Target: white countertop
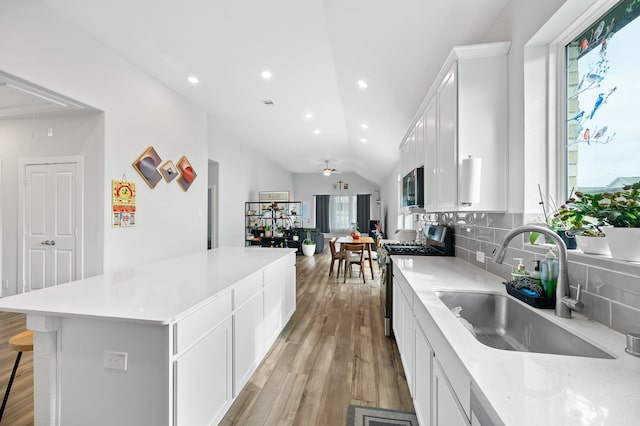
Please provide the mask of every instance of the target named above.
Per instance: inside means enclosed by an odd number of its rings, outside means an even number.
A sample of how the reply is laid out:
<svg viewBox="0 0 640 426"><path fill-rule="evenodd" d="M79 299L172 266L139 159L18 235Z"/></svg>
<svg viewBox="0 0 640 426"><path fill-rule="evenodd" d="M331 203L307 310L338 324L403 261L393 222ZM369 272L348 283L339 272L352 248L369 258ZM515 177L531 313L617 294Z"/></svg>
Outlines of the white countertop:
<svg viewBox="0 0 640 426"><path fill-rule="evenodd" d="M555 316L553 310L536 309L537 312L611 354L616 359L604 359L508 351L491 348L477 341L454 316L434 292L440 290L458 290L491 291L506 294L502 278L484 271L459 259L446 257L413 257L393 256L394 261L417 295L416 303L422 302L430 315L462 362L472 380L487 398L506 425L628 425L640 423L640 358L625 353L626 340L624 335L574 312L571 320ZM401 262L400 259L412 259L412 262Z"/></svg>
<svg viewBox="0 0 640 426"><path fill-rule="evenodd" d="M163 324L169 324L212 298L218 297L231 289L240 280L295 251L295 249L265 249L230 247L201 251L175 258L137 266L121 271L97 276L49 288L0 299L0 311L63 316L81 316Z"/></svg>

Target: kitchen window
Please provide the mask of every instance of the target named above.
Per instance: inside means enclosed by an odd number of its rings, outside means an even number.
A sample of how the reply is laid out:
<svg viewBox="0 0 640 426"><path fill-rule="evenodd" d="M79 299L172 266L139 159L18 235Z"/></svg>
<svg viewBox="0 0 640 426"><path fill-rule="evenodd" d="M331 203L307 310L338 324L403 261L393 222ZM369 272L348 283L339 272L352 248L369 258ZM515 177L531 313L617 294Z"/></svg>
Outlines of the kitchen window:
<svg viewBox="0 0 640 426"><path fill-rule="evenodd" d="M640 79L637 74L640 64L637 58L637 44L640 39L640 0L624 0L582 29L565 47L566 133L564 140L566 196L573 190L596 192L616 190L627 184L640 180L640 165L635 154L640 143L640 132L636 121L637 111L635 107L640 98Z"/></svg>

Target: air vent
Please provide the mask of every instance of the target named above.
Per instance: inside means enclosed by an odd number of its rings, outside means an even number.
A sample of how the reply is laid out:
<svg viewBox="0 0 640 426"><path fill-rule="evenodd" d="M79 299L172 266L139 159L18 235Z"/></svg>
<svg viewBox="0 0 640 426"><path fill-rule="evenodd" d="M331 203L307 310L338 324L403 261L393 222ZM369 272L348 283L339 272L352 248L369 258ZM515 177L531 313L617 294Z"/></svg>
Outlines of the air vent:
<svg viewBox="0 0 640 426"><path fill-rule="evenodd" d="M274 104L273 100L267 99L268 100L263 100L263 103L268 106L270 106L274 105Z"/></svg>

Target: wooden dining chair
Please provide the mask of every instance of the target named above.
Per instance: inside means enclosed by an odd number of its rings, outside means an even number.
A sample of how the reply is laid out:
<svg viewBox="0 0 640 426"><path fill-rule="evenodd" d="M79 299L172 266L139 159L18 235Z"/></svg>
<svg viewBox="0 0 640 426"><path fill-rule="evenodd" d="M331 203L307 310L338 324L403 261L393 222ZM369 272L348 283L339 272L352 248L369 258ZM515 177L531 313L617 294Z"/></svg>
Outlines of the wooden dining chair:
<svg viewBox="0 0 640 426"><path fill-rule="evenodd" d="M348 268L350 277L352 276L352 264L359 264L359 274L361 274L365 283L366 283L366 279L364 273L364 253L366 249L364 244L359 244L343 243L341 246L341 252L345 252L345 262L344 281L346 284L346 273Z"/></svg>
<svg viewBox="0 0 640 426"><path fill-rule="evenodd" d="M336 278L340 278L339 277L341 266L344 260L344 255L345 253L336 247L336 238L334 237L329 241L329 245L331 254L331 260L329 272L329 276L331 276L333 272L334 266L335 261L338 261L338 266Z"/></svg>

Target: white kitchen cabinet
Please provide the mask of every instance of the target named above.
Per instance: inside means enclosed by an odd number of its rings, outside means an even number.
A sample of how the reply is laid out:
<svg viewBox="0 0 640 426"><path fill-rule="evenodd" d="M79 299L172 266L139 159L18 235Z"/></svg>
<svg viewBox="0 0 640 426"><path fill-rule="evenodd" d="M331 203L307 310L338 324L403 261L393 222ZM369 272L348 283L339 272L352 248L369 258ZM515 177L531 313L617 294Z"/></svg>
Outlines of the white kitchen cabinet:
<svg viewBox="0 0 640 426"><path fill-rule="evenodd" d="M438 116L437 121L437 142L436 161L437 165L436 182L437 193L436 198L436 209L440 211L455 210L458 204L458 172L457 149L457 109L458 105L457 92L457 63L453 63L444 78L437 91Z"/></svg>
<svg viewBox="0 0 640 426"><path fill-rule="evenodd" d="M403 147L409 146L411 137L415 138L415 128L424 119L424 134L423 141L425 172L425 208L426 212L459 211L506 211L508 187L508 60L509 42L502 42L455 47L443 65L416 115ZM459 195L464 182L461 165L469 156L481 159L480 190L479 202L469 205L462 205Z"/></svg>
<svg viewBox="0 0 640 426"><path fill-rule="evenodd" d="M410 393L413 395L413 361L413 341L414 337L413 300L413 292L402 276L394 276L394 312L394 316L393 321L396 340Z"/></svg>
<svg viewBox="0 0 640 426"><path fill-rule="evenodd" d="M295 311L296 307L296 256L294 252L285 259L284 275L284 279L282 291L282 326L284 327Z"/></svg>
<svg viewBox="0 0 640 426"><path fill-rule="evenodd" d="M433 426L469 426L470 424L463 410L444 373L436 357L433 364Z"/></svg>
<svg viewBox="0 0 640 426"><path fill-rule="evenodd" d="M233 346L234 352L233 381L234 385L233 388L234 398L238 394L258 365L264 353L264 332L263 293L259 292L255 296L233 313Z"/></svg>
<svg viewBox="0 0 640 426"><path fill-rule="evenodd" d="M432 407L432 379L433 351L425 335L417 322L414 327L414 394L413 398L415 411L418 418L419 424L427 426L431 425Z"/></svg>
<svg viewBox="0 0 640 426"><path fill-rule="evenodd" d="M285 281L281 279L278 279L265 284L264 289L263 309L264 311L264 329L265 343L268 347L275 341L281 329L282 319L282 288Z"/></svg>
<svg viewBox="0 0 640 426"><path fill-rule="evenodd" d="M174 362L175 390L174 394L175 420L176 425L216 424L221 420L232 401L232 322L230 316L220 324L192 346Z"/></svg>
<svg viewBox="0 0 640 426"><path fill-rule="evenodd" d="M424 187L425 211L433 211L437 210L437 146L438 139L437 128L437 98L433 97L427 106L423 115L424 129L424 161L425 169L424 173L425 185Z"/></svg>
<svg viewBox="0 0 640 426"><path fill-rule="evenodd" d="M424 119L419 119L415 127L415 136L414 163L415 167L419 167L424 166Z"/></svg>

